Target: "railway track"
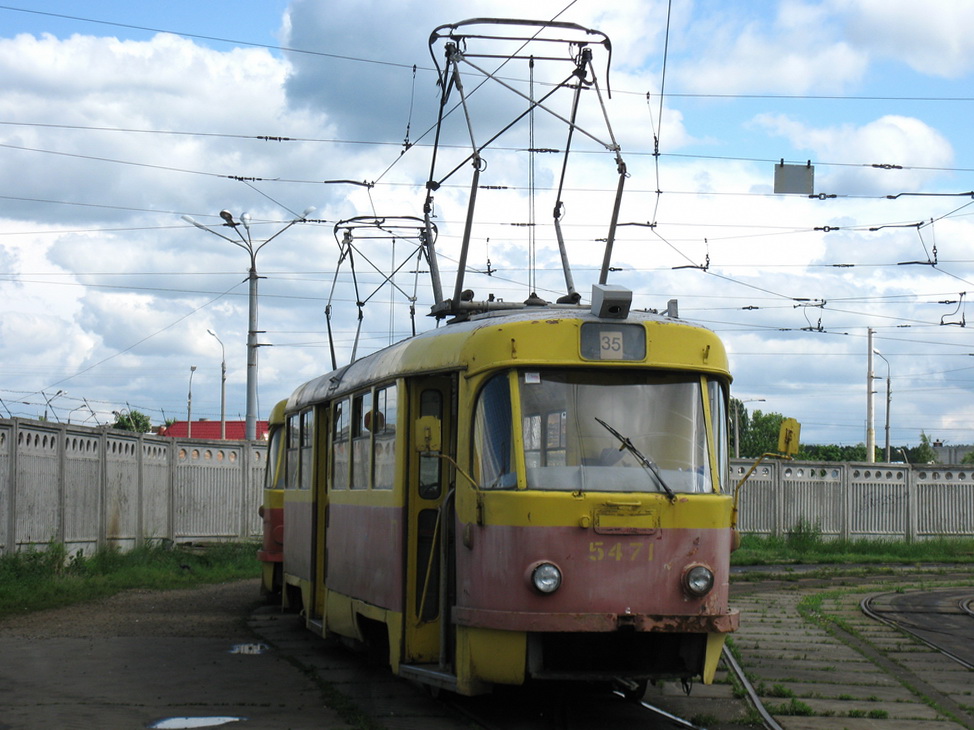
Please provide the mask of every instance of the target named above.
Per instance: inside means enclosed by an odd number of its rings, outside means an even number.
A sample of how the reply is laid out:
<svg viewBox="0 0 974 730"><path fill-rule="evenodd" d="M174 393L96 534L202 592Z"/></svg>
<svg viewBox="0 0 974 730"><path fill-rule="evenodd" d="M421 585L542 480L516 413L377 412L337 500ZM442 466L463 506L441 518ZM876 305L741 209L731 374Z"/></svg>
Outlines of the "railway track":
<svg viewBox="0 0 974 730"><path fill-rule="evenodd" d="M728 683L707 688L704 696L684 695L683 690L675 685L668 691L660 687L650 689L642 699L634 700L621 691L594 690L589 692L575 688L563 688L556 690L533 690L528 688L498 689L497 694L484 698L464 698L453 696L441 696L441 700L451 711L461 715L472 724L485 730L600 730L605 727L621 727L645 730L661 730L665 728L681 728L685 730L709 730L754 729L760 724L768 730L784 730L767 709L740 666L730 652L724 651L723 668L748 695L748 702L733 696L734 692ZM722 717L710 712L716 704L722 707ZM749 712L748 705L757 713Z"/></svg>
<svg viewBox="0 0 974 730"><path fill-rule="evenodd" d="M903 593L892 592L868 596L861 601L861 609L865 614L876 620L897 628L969 670L974 670L974 621L969 620L974 616L974 597L970 588L961 589L947 588L934 591Z"/></svg>
<svg viewBox="0 0 974 730"><path fill-rule="evenodd" d="M974 578L968 573L922 573L915 571L871 577L843 575L741 584L731 603L742 611L741 629L733 636L733 651L725 656L715 685L697 686L686 697L677 682L650 688L641 702L627 701L609 691L547 690L538 687L500 688L491 696L435 700L391 675L387 667L363 667L361 659L336 646L327 650L307 638L303 628L295 636L266 638L292 650L300 646L297 662L327 681L338 678L336 688L373 718L377 727L404 727L404 717L429 730L458 730L475 726L491 730L600 730L606 726L658 730L665 728L733 730L800 727L947 730L974 728L974 684L971 669L886 621L877 621L860 610L865 598L873 612L891 621L893 608L912 624L924 623L929 613L949 653L958 654L963 646L974 646L974 637L964 633L964 623L974 625ZM929 597L927 607L904 602ZM946 620L961 622L957 628L944 630ZM398 718L393 726L384 722L390 717ZM272 626L287 622L281 615ZM901 592L889 591L892 582Z"/></svg>
<svg viewBox="0 0 974 730"><path fill-rule="evenodd" d="M974 581L968 571L931 570L925 574L913 568L882 575L855 574L809 577L744 586L732 603L742 611L741 629L734 638L734 649L757 694L775 720L783 726L861 727L974 728L974 697L971 662L974 649L974 623L969 612L974 598Z"/></svg>

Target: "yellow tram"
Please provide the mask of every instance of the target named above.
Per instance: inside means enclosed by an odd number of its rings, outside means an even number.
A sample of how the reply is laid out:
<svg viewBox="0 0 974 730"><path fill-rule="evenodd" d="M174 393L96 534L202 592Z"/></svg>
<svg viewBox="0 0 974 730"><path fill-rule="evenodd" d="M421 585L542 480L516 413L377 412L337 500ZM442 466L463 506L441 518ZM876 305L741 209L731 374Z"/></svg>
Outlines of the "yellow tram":
<svg viewBox="0 0 974 730"><path fill-rule="evenodd" d="M487 312L413 337L308 382L294 391L276 428L282 436L284 601L302 612L312 630L385 649L393 672L464 694L487 692L493 684L521 684L531 680L613 681L635 693L657 678L712 681L725 636L738 626L738 614L728 606L729 555L734 541L726 430L730 376L724 346L711 331L668 316L628 311L628 305L606 306L618 288L595 286L591 309L578 305L529 307L513 312Z"/></svg>

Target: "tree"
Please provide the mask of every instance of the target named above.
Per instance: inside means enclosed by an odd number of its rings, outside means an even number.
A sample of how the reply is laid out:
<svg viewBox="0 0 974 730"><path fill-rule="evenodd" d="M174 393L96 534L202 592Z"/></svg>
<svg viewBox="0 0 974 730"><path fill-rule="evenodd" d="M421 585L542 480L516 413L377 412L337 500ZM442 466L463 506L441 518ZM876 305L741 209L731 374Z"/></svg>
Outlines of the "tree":
<svg viewBox="0 0 974 730"><path fill-rule="evenodd" d="M738 399L732 399L732 417L738 428L732 427L732 447L734 442L734 431L738 430L740 438L739 453L741 458L756 458L765 453L773 453L777 451L779 433L784 416L778 413L764 413L757 409L750 415Z"/></svg>
<svg viewBox="0 0 974 730"><path fill-rule="evenodd" d="M129 431L140 433L147 433L152 429L150 417L138 411L129 411L124 413L115 411L114 413L116 417L115 421L112 425L113 429Z"/></svg>
<svg viewBox="0 0 974 730"><path fill-rule="evenodd" d="M909 457L909 461L914 464L920 464L935 463L937 459L937 455L932 446L930 438L921 430L920 439L921 444L908 450Z"/></svg>
<svg viewBox="0 0 974 730"><path fill-rule="evenodd" d="M833 462L866 462L866 448L862 442L854 446L830 444L802 444L797 457L799 460Z"/></svg>

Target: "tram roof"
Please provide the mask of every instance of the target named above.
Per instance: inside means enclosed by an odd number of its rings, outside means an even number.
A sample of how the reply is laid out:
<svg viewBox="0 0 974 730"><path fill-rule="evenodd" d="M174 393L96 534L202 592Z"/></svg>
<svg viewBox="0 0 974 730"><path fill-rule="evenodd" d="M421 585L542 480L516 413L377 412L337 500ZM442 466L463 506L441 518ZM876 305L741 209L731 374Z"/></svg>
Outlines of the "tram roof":
<svg viewBox="0 0 974 730"><path fill-rule="evenodd" d="M719 359L712 369L727 374L725 353L718 337L708 328L680 319L644 311L631 311L626 319L598 318L588 308L578 307L562 308L533 307L525 309L491 312L478 315L415 335L359 359L353 363L317 377L296 388L286 403L289 410L331 398L340 393L361 388L376 382L418 374L469 370L471 363L466 360L473 350L467 344L483 330L537 323L555 324L568 320L583 323L676 325L696 332L707 340L707 344L719 347Z"/></svg>

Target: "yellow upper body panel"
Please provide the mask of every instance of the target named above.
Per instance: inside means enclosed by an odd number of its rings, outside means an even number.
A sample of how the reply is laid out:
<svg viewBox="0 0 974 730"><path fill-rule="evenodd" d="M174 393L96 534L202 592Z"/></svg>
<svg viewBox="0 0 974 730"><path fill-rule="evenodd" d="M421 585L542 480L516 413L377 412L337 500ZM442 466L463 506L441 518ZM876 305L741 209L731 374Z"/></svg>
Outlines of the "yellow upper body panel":
<svg viewBox="0 0 974 730"><path fill-rule="evenodd" d="M697 371L730 379L726 352L719 338L708 329L682 321L644 312L632 312L626 320L599 319L582 308L556 309L539 308L498 315L485 315L426 332L381 350L350 365L312 380L297 388L288 401L288 411L328 400L341 394L392 378L429 373L461 371L469 378L483 371L522 366L596 366L606 368L650 367L665 370ZM645 357L637 360L595 361L583 358L581 352L581 327L586 322L633 325L641 324L646 332Z"/></svg>
<svg viewBox="0 0 974 730"><path fill-rule="evenodd" d="M732 496L720 494L679 494L673 503L664 494L644 493L616 493L594 492L577 494L568 492L527 490L523 491L483 491L478 495L479 507L468 500L458 502L458 515L461 522L478 522L527 527L558 527L569 526L609 530L622 526L649 529L717 529L730 527Z"/></svg>

